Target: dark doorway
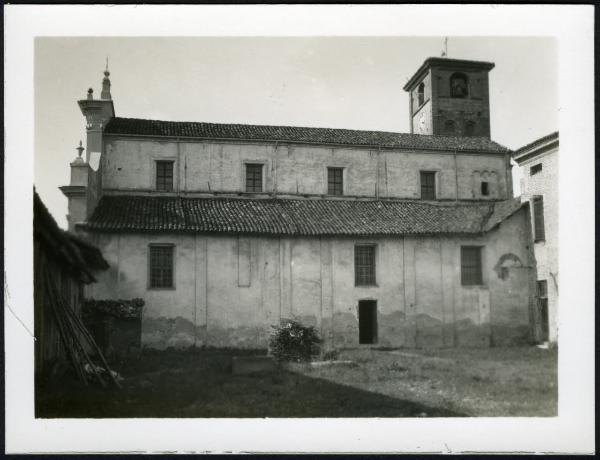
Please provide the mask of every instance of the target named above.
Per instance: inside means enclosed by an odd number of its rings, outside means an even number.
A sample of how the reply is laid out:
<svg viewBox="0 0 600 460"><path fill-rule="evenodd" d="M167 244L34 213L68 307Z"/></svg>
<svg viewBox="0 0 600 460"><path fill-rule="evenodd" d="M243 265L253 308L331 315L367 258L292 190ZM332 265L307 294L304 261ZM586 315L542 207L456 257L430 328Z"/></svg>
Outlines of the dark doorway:
<svg viewBox="0 0 600 460"><path fill-rule="evenodd" d="M549 339L549 325L548 310L547 299L544 299L543 303L540 304L540 311L541 333L541 341L546 343Z"/></svg>
<svg viewBox="0 0 600 460"><path fill-rule="evenodd" d="M377 343L377 302L374 300L359 300L359 344L372 344Z"/></svg>
<svg viewBox="0 0 600 460"><path fill-rule="evenodd" d="M548 305L547 284L547 280L538 280L536 284L537 284L537 300L538 312L540 324L540 341L545 342L549 340L549 324Z"/></svg>

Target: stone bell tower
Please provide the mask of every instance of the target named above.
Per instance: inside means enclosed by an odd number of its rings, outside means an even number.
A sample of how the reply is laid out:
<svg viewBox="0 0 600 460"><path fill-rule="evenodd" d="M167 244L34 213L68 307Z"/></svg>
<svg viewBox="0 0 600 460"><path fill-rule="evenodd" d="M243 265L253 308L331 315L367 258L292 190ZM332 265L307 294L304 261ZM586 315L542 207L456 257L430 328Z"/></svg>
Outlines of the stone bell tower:
<svg viewBox="0 0 600 460"><path fill-rule="evenodd" d="M409 108L411 124L411 133L433 135L490 137L489 89L488 82L488 75L495 63L432 57L426 60L403 88L410 96Z"/></svg>
<svg viewBox="0 0 600 460"><path fill-rule="evenodd" d="M77 148L78 156L70 164L71 172L70 184L59 188L68 199L68 213L67 218L69 231L74 231L77 224L85 222L92 213L101 196L101 155L103 151L103 130L106 124L115 114L110 88L111 84L109 78L108 63L104 73L101 95L100 99L94 99L92 87L88 90L86 99L79 100L78 104L86 120L86 149L81 141ZM85 150L85 159L82 155Z"/></svg>

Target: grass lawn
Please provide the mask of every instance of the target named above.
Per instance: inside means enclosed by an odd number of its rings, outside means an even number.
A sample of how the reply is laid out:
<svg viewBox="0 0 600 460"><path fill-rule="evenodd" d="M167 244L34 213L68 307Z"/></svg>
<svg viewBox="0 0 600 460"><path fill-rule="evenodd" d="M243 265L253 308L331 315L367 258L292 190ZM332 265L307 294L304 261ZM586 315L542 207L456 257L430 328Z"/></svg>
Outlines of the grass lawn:
<svg viewBox="0 0 600 460"><path fill-rule="evenodd" d="M298 366L298 370L308 377L324 379L395 398L408 400L470 416L556 416L558 399L557 382L557 349L544 350L534 347L509 348L420 350L391 350L387 351L370 349L348 350L340 353L339 360L352 360L356 365L315 367Z"/></svg>
<svg viewBox="0 0 600 460"><path fill-rule="evenodd" d="M530 347L515 348L420 350L382 350L370 349L348 350L340 352L339 360L349 360L353 363L321 366L297 365L286 366L273 372L250 375L236 375L231 372L231 358L252 352L210 351L145 351L137 359L113 365L124 378L122 390L108 390L82 387L76 380L61 381L59 386L42 388L36 407L36 415L43 418L64 417L111 417L420 417L477 416L552 416L557 414L557 351Z"/></svg>
<svg viewBox="0 0 600 460"><path fill-rule="evenodd" d="M155 352L143 352L139 359L113 366L125 379L121 390L105 390L97 388L82 388L78 381L62 382L57 386L44 388L39 393L36 415L43 418L64 417L72 418L85 417L97 418L144 417L394 417L457 416L455 412L380 394L358 388L281 369L274 372L252 375L235 375L231 373L231 358L244 353L219 351Z"/></svg>

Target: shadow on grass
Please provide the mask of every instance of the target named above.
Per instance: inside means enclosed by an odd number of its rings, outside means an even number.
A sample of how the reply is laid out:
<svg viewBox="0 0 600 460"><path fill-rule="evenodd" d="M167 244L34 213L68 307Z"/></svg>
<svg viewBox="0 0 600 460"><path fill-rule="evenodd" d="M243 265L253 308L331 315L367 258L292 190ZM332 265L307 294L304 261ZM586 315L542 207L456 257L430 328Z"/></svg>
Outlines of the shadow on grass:
<svg viewBox="0 0 600 460"><path fill-rule="evenodd" d="M232 375L231 370L231 352L202 352L153 354L140 357L139 361L119 369L125 377L122 390L110 390L95 388L82 388L76 381L40 388L36 406L36 416L42 418L208 418L286 417L290 418L311 417L453 417L461 414L383 395L279 369L275 372L246 375Z"/></svg>

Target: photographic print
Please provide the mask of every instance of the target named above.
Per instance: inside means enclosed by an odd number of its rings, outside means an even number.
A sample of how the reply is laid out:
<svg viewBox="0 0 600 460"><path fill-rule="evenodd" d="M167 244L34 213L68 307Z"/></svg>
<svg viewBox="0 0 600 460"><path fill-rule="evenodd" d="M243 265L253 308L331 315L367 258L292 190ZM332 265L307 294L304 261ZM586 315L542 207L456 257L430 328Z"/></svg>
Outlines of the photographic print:
<svg viewBox="0 0 600 460"><path fill-rule="evenodd" d="M555 420L559 417L559 353L563 345L559 231L565 223L559 208L562 192L560 101L559 39L548 35L475 36L440 32L399 36L321 35L120 36L116 34L40 35L33 37L33 120L32 253L32 415L38 423L140 419L165 420L328 420L404 420L416 424L426 419L455 422L511 418Z"/></svg>
<svg viewBox="0 0 600 460"><path fill-rule="evenodd" d="M36 414L42 417L330 417L555 416L557 409L557 338L555 311L558 288L557 246L557 136L556 45L553 39L395 38L39 38L36 43L39 130L55 137L62 119L45 115L49 110L79 115L71 130L81 135L60 149L70 153L55 176L37 168L39 185L50 181L66 196L66 230L47 235L54 226L37 194L36 291L39 295ZM89 89L64 72L85 54L89 73ZM527 124L507 119L496 129L493 123L522 97ZM64 260L52 257L52 246L72 248ZM119 387L109 399L95 387ZM40 164L47 161L47 148L39 149ZM70 169L68 183L55 182ZM523 191L512 183L518 174Z"/></svg>

